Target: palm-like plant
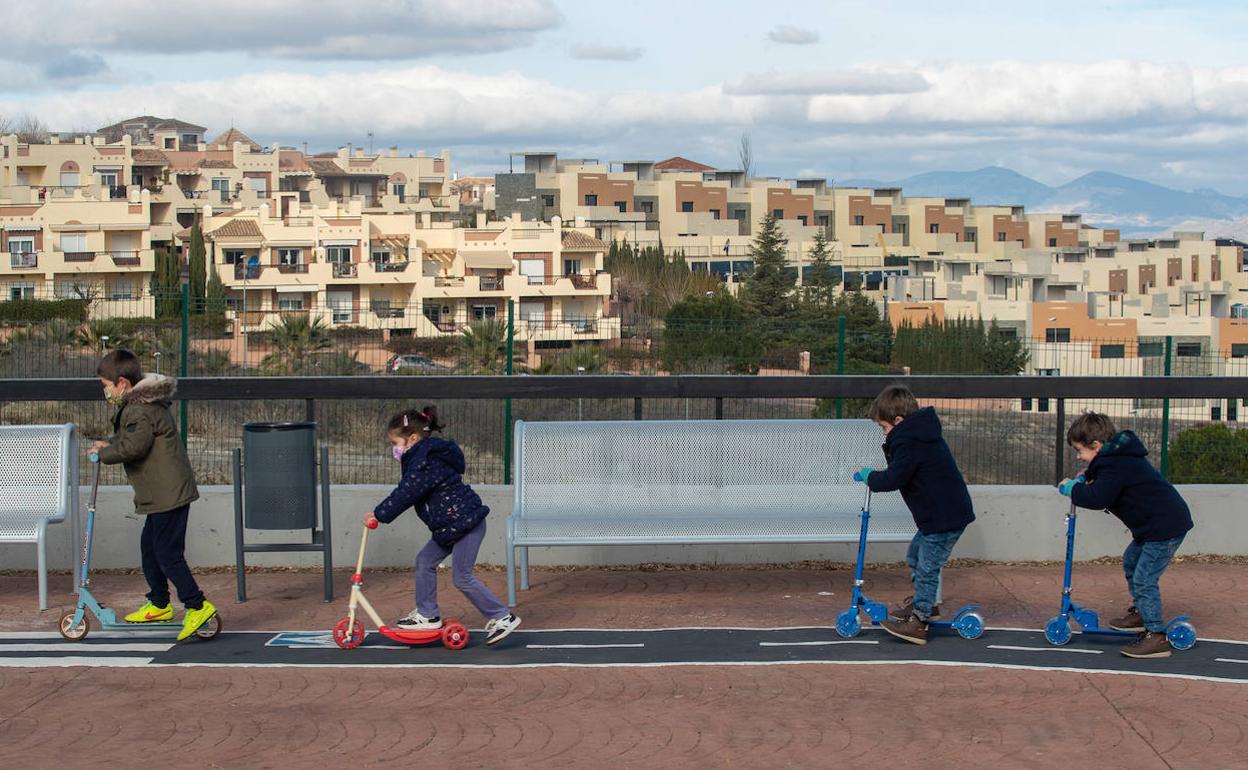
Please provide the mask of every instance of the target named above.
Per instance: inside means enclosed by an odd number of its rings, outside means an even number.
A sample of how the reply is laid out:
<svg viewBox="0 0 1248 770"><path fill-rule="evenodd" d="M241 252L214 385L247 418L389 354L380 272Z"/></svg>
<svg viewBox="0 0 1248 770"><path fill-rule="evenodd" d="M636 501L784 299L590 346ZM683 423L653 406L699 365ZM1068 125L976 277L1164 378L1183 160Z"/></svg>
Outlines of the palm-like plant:
<svg viewBox="0 0 1248 770"><path fill-rule="evenodd" d="M495 319L487 319L473 322L463 332L463 339L460 354L460 368L468 374L480 375L505 373L506 367L506 353L507 329L503 323Z"/></svg>
<svg viewBox="0 0 1248 770"><path fill-rule="evenodd" d="M309 355L314 352L329 349L332 345L329 331L321 319L300 314L282 315L279 320L271 326L271 344L274 350L264 357L261 364L262 368L273 374L302 374L309 365Z"/></svg>

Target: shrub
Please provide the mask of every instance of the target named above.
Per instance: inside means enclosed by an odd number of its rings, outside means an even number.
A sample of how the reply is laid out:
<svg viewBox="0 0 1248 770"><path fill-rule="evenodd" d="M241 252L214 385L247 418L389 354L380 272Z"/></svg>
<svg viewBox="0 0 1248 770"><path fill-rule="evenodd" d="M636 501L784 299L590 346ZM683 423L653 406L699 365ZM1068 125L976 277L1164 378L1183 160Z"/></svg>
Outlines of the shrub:
<svg viewBox="0 0 1248 770"><path fill-rule="evenodd" d="M63 319L79 323L85 321L87 316L87 303L80 299L43 300L37 299L17 299L0 302L0 324L16 324L39 323L55 319Z"/></svg>
<svg viewBox="0 0 1248 770"><path fill-rule="evenodd" d="M1232 430L1224 424L1210 424L1183 430L1170 445L1168 477L1172 483L1218 483L1237 484L1248 483L1248 430Z"/></svg>

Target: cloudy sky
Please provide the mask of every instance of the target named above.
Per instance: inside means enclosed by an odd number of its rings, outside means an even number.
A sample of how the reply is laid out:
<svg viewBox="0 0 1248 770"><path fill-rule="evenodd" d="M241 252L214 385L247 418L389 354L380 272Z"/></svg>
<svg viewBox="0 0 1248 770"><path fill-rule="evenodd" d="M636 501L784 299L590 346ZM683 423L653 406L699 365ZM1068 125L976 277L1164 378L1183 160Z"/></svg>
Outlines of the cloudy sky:
<svg viewBox="0 0 1248 770"><path fill-rule="evenodd" d="M680 154L714 165L734 166L740 134L751 134L759 173L892 180L923 171L1004 165L1054 185L1094 169L1116 171L1174 187L1248 194L1248 47L1242 43L1248 8L1241 0L1089 0L916 2L902 1L586 0L218 0L157 11L144 1L5 0L0 12L6 43L0 50L0 115L34 114L58 130L88 130L137 113L178 117L219 131L234 123L259 141L328 149L347 143L401 146L404 151L449 149L460 172L489 172L505 166L511 150L552 149L565 156L606 159L659 158Z"/></svg>

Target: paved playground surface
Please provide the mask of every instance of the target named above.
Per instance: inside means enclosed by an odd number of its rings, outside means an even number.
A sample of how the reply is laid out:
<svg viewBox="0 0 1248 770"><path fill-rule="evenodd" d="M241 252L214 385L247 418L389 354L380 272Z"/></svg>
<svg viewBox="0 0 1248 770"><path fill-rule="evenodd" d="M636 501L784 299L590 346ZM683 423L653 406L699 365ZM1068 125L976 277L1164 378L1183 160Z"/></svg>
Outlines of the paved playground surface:
<svg viewBox="0 0 1248 770"><path fill-rule="evenodd" d="M322 604L315 573L263 573L249 576L249 603L233 603L233 575L207 575L202 582L221 609L227 632L215 641L176 645L156 635L94 635L74 645L51 635L59 611L36 612L33 576L0 576L0 739L15 767L51 767L72 761L100 768L138 765L127 753L145 736L166 746L171 758L193 749L196 766L283 767L310 760L343 759L361 766L439 761L469 767L650 767L675 763L695 767L918 765L976 767L1032 767L1059 761L1093 761L1105 767L1248 767L1248 643L1248 612L1241 606L1248 575L1243 564L1176 564L1162 581L1168 610L1190 614L1205 641L1164 661L1130 661L1117 655L1115 638L1077 637L1066 648L1050 648L1035 631L999 629L1038 629L1054 612L1060 589L1059 567L978 565L949 570L948 602L975 599L991 627L978 641L942 634L923 649L895 641L873 628L844 641L829 627L849 598L850 571L814 569L615 570L535 571L532 590L521 594L522 629L495 649L482 647L480 634L465 651L396 647L375 635L356 651L328 649L324 633L345 612L345 574L335 603ZM1123 610L1124 595L1116 565L1078 565L1075 596L1107 616ZM366 593L388 618L410 609L410 574L380 572L367 575ZM93 582L110 606L127 607L142 591L139 575L105 575ZM873 571L867 592L892 601L908 592L902 569ZM460 596L446 584L442 610L480 628ZM69 603L69 576L53 576L52 595ZM501 590L503 575L486 571L486 582Z"/></svg>

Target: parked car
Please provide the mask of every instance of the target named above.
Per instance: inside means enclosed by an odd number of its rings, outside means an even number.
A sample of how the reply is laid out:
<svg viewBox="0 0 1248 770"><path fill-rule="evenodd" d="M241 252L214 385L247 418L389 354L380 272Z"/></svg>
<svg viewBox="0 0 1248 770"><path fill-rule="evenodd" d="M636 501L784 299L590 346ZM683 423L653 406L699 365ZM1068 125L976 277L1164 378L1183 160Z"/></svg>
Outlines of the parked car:
<svg viewBox="0 0 1248 770"><path fill-rule="evenodd" d="M399 355L390 356L385 368L386 372L392 374L442 374L452 372L450 368L437 363L428 357L414 354L407 354Z"/></svg>

